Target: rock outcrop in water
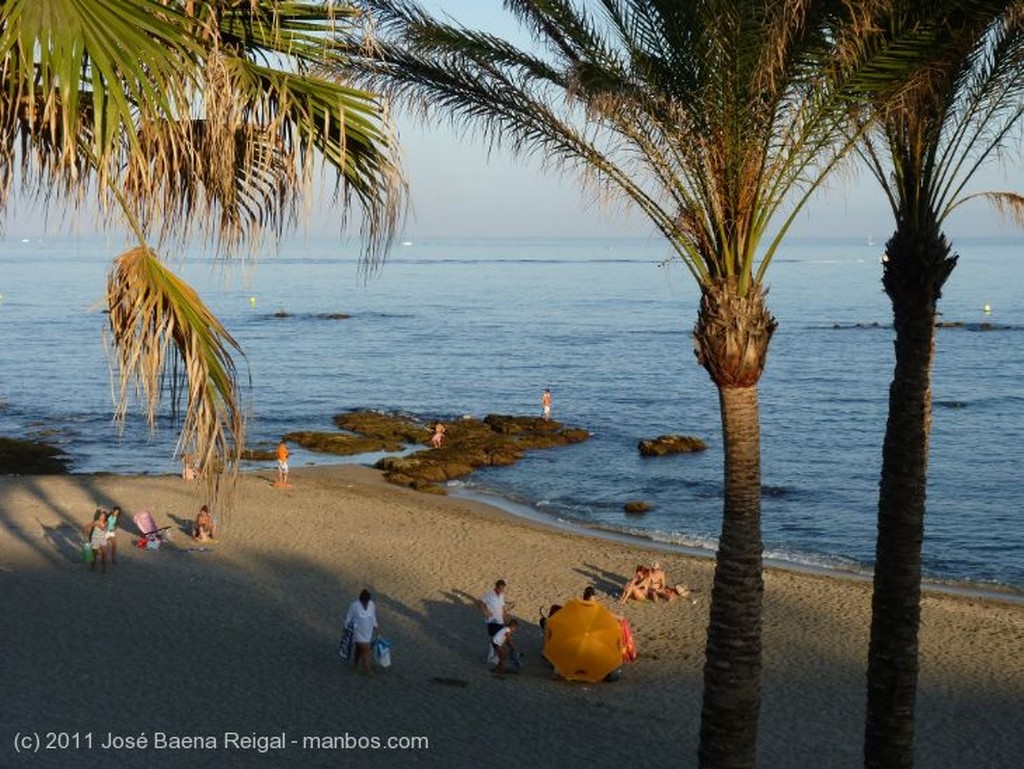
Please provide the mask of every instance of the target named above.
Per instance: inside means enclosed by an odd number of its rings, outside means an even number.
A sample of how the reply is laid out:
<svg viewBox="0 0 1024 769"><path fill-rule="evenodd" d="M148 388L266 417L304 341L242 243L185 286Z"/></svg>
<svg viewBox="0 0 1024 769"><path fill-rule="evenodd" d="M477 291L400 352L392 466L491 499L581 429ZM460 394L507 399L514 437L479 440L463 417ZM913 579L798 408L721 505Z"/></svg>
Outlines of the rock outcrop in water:
<svg viewBox="0 0 1024 769"><path fill-rule="evenodd" d="M653 504L641 500L627 501L623 506L623 509L626 514L635 515L640 515L648 512L653 509Z"/></svg>
<svg viewBox="0 0 1024 769"><path fill-rule="evenodd" d="M67 459L60 449L41 442L0 437L0 474L37 475L64 474L68 472L66 464Z"/></svg>
<svg viewBox="0 0 1024 769"><path fill-rule="evenodd" d="M649 457L704 451L707 447L705 442L699 438L690 436L674 435L663 435L653 439L641 440L638 444L638 448L642 456Z"/></svg>
<svg viewBox="0 0 1024 769"><path fill-rule="evenodd" d="M533 417L498 415L491 414L483 419L465 418L446 423L445 437L441 448L426 448L403 456L383 458L375 464L389 482L423 491L444 494L443 482L470 474L476 468L487 466L508 466L520 460L526 451L557 447L581 442L591 437L588 431ZM285 440L294 442L308 450L345 455L351 455L382 451L401 451L412 445L429 445L436 419L426 423L403 416L366 411L359 411L337 415L333 420L342 433L298 432L286 434Z"/></svg>

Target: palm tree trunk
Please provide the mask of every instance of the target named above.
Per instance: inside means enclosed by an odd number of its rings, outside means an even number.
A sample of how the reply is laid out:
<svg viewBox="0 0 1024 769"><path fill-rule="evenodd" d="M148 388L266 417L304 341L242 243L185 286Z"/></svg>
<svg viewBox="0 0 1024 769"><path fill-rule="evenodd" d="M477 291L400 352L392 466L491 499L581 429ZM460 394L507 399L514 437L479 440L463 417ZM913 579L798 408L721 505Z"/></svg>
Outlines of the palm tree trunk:
<svg viewBox="0 0 1024 769"><path fill-rule="evenodd" d="M757 728L761 695L761 635L763 592L760 513L761 499L758 393L756 385L748 388L719 388L725 458L724 514L712 591L704 673L704 686L699 755L701 767L751 767L755 765Z"/></svg>
<svg viewBox="0 0 1024 769"><path fill-rule="evenodd" d="M930 371L934 355L936 306L943 284L956 263L948 244L934 226L928 238L898 231L887 245L884 286L893 303L895 338L895 370L889 397L889 411L884 440L878 511L878 526L867 681L868 695L865 735L865 767L913 767L916 692L918 673L918 634L920 619L921 555L924 527L928 450L931 421Z"/></svg>
<svg viewBox="0 0 1024 769"><path fill-rule="evenodd" d="M755 767L757 727L760 709L762 660L761 639L763 594L761 516L760 433L757 383L762 374L769 341L777 324L767 309L764 293L756 286L744 296L737 293L735 283L724 281L704 287L694 338L697 359L709 372L719 391L724 447L724 511L712 592L704 672L704 687L699 752L700 766L706 769Z"/></svg>

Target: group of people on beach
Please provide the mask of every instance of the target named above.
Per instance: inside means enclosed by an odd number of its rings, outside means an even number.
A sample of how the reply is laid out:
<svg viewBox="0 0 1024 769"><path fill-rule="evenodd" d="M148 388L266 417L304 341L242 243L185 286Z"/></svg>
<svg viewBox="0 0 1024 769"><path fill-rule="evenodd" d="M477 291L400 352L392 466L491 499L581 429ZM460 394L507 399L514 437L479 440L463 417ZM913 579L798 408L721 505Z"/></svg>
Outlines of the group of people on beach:
<svg viewBox="0 0 1024 769"><path fill-rule="evenodd" d="M522 667L522 658L516 646L514 637L519 628L519 621L509 613L513 605L506 600L507 582L503 579L497 579L493 587L474 600L474 605L483 617L489 642L488 659L496 676L502 677L509 672L519 672ZM358 598L349 605L343 624L346 632L351 634L355 650L352 663L358 668L362 662L362 673L371 675L371 650L378 637L376 608L369 590L363 589ZM650 566L638 564L633 575L624 588L618 602L623 604L628 600L670 600L690 593L683 583L670 588L666 583L665 572L657 561ZM636 656L636 646L625 619L617 617L624 625L624 661L631 661ZM588 584L582 594L583 601L598 601L597 590ZM541 612L540 627L544 628L548 618L561 609L560 605L552 605L547 615ZM607 680L615 680L620 672L614 670Z"/></svg>
<svg viewBox="0 0 1024 769"><path fill-rule="evenodd" d="M85 545L86 555L85 559L91 571L95 571L98 561L102 573L106 573L108 560L112 564L117 564L117 531L122 511L118 505L108 510L102 507L97 507L91 520L83 527L83 533L87 539ZM200 509L192 525L191 534L192 541L207 542L214 540L216 533L216 525L208 506L204 504ZM143 532L142 542L154 532Z"/></svg>
<svg viewBox="0 0 1024 769"><path fill-rule="evenodd" d="M640 564L636 566L633 576L625 586L617 602L624 603L628 600L650 600L654 601L663 600L669 601L689 595L689 589L683 584L668 586L666 575L660 564L656 560L650 567Z"/></svg>

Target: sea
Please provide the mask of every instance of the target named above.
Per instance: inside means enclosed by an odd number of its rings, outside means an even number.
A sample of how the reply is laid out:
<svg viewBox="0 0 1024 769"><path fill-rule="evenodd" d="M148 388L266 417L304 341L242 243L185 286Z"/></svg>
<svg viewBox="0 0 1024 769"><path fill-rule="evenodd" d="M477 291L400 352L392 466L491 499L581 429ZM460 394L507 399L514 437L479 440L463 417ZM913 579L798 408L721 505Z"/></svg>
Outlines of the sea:
<svg viewBox="0 0 1024 769"><path fill-rule="evenodd" d="M309 236L286 240L273 252L226 262L198 249L168 258L170 265L195 286L239 342L250 445L271 447L285 432L333 429L333 415L360 408L402 413L427 421L499 414L540 415L542 390L553 392L553 419L593 434L583 444L531 453L515 466L483 469L448 485L449 494L482 499L511 512L590 532L640 538L658 546L713 554L722 516L723 457L717 391L693 355L692 334L699 294L690 274L659 239L423 239L397 243L381 270L361 271L359 242ZM768 267L769 305L779 322L760 387L765 558L794 567L869 574L874 556L881 449L894 361L890 303L881 288L881 244L865 239L790 239ZM1024 238L967 238L953 242L961 258L941 298L933 377L934 399L923 568L929 582L1024 594L1024 490L1021 485L1024 424ZM113 388L103 309L106 271L124 243L95 235L0 239L0 435L44 440L64 450L72 473L177 473L176 422L166 407L153 433L136 407L121 430L113 420ZM709 444L705 452L658 458L641 457L637 442L666 434L697 435ZM293 448L293 466L376 462L380 455L339 458ZM653 507L644 515L624 514L626 501L646 501Z"/></svg>

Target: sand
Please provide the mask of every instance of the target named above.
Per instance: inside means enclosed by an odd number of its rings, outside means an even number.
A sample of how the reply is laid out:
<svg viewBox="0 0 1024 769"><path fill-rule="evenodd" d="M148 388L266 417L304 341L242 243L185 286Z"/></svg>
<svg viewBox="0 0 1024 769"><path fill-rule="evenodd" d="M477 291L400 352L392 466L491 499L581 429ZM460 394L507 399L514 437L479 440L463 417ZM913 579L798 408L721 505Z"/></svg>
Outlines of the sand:
<svg viewBox="0 0 1024 769"><path fill-rule="evenodd" d="M293 469L291 488L274 488L272 468L243 476L222 537L204 549L195 549L184 532L202 502L200 488L175 477L75 476L0 478L0 591L3 613L0 766L248 767L253 766L593 767L696 766L704 643L712 560L547 529L478 503L396 489L366 467ZM766 572L764 691L759 736L759 766L801 769L860 766L870 585L862 580L770 569ZM1024 604L930 592L923 601L916 765L930 768L1019 767L1024 750ZM637 562L660 560L671 581L689 584L696 602L630 603L621 608L633 626L640 653L618 682L591 684L553 680L541 653L538 607L564 602L592 583L610 606ZM393 643L392 667L365 678L336 657L341 615L364 585L375 594L382 634ZM472 602L500 577L507 580L527 665L521 675L494 678L483 661L488 638ZM124 507L118 562L107 574L91 573L80 559L80 530L96 504ZM174 526L172 544L154 552L134 549L130 512L150 509L159 525ZM360 748L392 737L414 749Z"/></svg>

